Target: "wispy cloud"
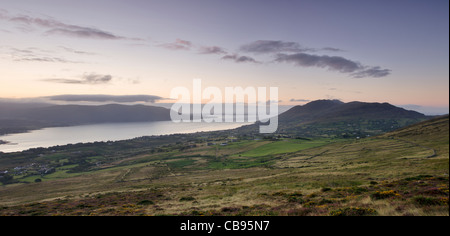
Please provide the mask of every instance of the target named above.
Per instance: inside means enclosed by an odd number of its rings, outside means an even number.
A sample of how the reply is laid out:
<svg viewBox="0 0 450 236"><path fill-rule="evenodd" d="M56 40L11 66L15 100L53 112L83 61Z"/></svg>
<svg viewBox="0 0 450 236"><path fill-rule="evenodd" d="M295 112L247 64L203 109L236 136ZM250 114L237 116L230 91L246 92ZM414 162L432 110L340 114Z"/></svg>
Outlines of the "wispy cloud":
<svg viewBox="0 0 450 236"><path fill-rule="evenodd" d="M238 63L262 63L258 61L251 57L245 56L241 56L237 54L230 54L232 55L227 55L222 57L222 59L226 60L230 60L235 62Z"/></svg>
<svg viewBox="0 0 450 236"><path fill-rule="evenodd" d="M326 56L328 55L321 56L303 53L298 53L294 54L277 54L275 62L283 62L292 63L297 66L304 67L319 67L341 72L344 73L349 73L354 72L360 69L362 67L359 63L337 56Z"/></svg>
<svg viewBox="0 0 450 236"><path fill-rule="evenodd" d="M83 27L75 26L67 26L69 27L62 28L58 28L52 29L47 31L46 34L56 34L74 37L84 38L99 39L125 39L125 37L118 36L111 33L96 29L92 28Z"/></svg>
<svg viewBox="0 0 450 236"><path fill-rule="evenodd" d="M167 49L174 50L190 50L193 46L192 42L185 40L180 39L176 39L176 41L171 43L160 44L159 46Z"/></svg>
<svg viewBox="0 0 450 236"><path fill-rule="evenodd" d="M53 78L43 79L41 81L56 83L69 84L87 84L92 85L107 84L111 82L112 80L112 76L110 75L104 75L96 74L92 73L94 74L86 74L81 77L82 78L76 79L57 78Z"/></svg>
<svg viewBox="0 0 450 236"><path fill-rule="evenodd" d="M378 66L374 66L376 67L364 67L364 69L362 69L352 74L353 77L356 78L363 78L368 77L379 78L387 76L391 74L391 70L389 69L383 69Z"/></svg>
<svg viewBox="0 0 450 236"><path fill-rule="evenodd" d="M147 102L154 103L159 100L163 99L162 97L151 95L58 95L56 96L44 97L54 101L77 102L109 102L126 103L143 102Z"/></svg>
<svg viewBox="0 0 450 236"><path fill-rule="evenodd" d="M59 63L81 63L81 62L69 60L59 56L55 56L53 52L36 48L27 48L23 49L10 47L7 53L13 61L22 62L36 62Z"/></svg>
<svg viewBox="0 0 450 236"><path fill-rule="evenodd" d="M352 77L357 78L362 78L369 77L378 78L388 76L392 71L388 69L382 69L378 66L372 67L365 66L359 63L339 56L315 55L305 53L287 54L280 54L282 53L276 55L275 61L278 62L290 63L300 67L314 67L325 68L333 71L337 71L343 73L349 73Z"/></svg>
<svg viewBox="0 0 450 236"><path fill-rule="evenodd" d="M341 49L330 47L325 47L320 50L326 51L337 52L342 52L346 51Z"/></svg>
<svg viewBox="0 0 450 236"><path fill-rule="evenodd" d="M202 54L225 54L227 53L226 50L221 47L217 46L212 46L208 47L200 47L199 49L199 53Z"/></svg>
<svg viewBox="0 0 450 236"><path fill-rule="evenodd" d="M51 18L45 18L35 17L27 15L11 15L7 13L9 12L2 10L4 11L0 11L0 19L8 21L17 24L21 27L26 31L30 31L32 29L29 27L37 27L47 29L45 32L46 35L63 35L73 37L95 39L107 39L111 40L126 39L135 39L122 36L103 30L92 27L81 26L72 24L67 24L55 19Z"/></svg>
<svg viewBox="0 0 450 236"><path fill-rule="evenodd" d="M67 60L63 58L53 57L27 57L29 58L25 58L15 59L15 61L30 62L43 62L60 63L77 63L79 62L71 61Z"/></svg>
<svg viewBox="0 0 450 236"><path fill-rule="evenodd" d="M306 48L302 47L299 43L293 42L289 42L269 40L258 40L251 43L241 46L240 49L241 51L251 53L257 53L262 54L269 53L292 52L302 52L311 51L315 49Z"/></svg>
<svg viewBox="0 0 450 236"><path fill-rule="evenodd" d="M96 53L89 52L83 51L78 50L67 47L61 46L58 48L60 48L68 52L76 54L85 55L96 55Z"/></svg>
<svg viewBox="0 0 450 236"><path fill-rule="evenodd" d="M304 99L296 99L292 98L294 99L290 99L290 102L309 102L312 100Z"/></svg>

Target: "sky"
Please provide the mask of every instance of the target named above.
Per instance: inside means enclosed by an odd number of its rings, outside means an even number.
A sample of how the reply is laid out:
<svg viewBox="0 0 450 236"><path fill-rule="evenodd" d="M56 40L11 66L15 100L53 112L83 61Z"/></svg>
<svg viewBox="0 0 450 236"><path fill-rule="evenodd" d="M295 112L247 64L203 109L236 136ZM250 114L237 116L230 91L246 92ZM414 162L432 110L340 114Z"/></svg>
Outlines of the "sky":
<svg viewBox="0 0 450 236"><path fill-rule="evenodd" d="M201 79L204 87L217 87L223 90L227 87L278 87L280 105L300 105L317 99L338 99L342 101L384 102L430 113L448 113L449 101L449 1L385 0L276 0L95 0L0 0L0 99L37 100L45 98L57 101L98 100L98 95L117 97L116 102L135 101L154 103L170 102L170 91L177 86L192 88L194 79Z"/></svg>

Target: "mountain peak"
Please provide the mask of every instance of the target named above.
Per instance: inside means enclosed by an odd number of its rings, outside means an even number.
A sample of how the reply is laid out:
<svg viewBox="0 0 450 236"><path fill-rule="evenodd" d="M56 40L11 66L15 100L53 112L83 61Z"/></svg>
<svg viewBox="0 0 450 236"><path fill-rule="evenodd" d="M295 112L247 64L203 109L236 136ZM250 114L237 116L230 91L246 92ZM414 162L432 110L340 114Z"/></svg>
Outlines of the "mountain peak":
<svg viewBox="0 0 450 236"><path fill-rule="evenodd" d="M366 132L372 134L383 131L389 131L399 127L426 119L426 115L413 111L408 111L402 108L386 103L369 103L356 101L347 103L337 100L317 100L304 105L295 107L280 115L279 118L281 130L285 130L293 131L293 126L301 133L308 131L309 132L313 131L322 135L322 131L326 133L330 130L346 131L353 133L362 133Z"/></svg>
<svg viewBox="0 0 450 236"><path fill-rule="evenodd" d="M342 101L338 100L328 100L324 99L322 100L318 100L310 102L304 105L304 107L319 108L333 107L335 106L344 104Z"/></svg>

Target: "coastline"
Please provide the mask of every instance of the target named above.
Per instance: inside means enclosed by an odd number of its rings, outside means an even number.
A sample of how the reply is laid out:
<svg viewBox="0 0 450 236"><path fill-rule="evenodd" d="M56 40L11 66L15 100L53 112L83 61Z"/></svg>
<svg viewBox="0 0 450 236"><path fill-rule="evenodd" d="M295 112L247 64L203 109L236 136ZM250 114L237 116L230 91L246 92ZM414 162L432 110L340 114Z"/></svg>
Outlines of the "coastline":
<svg viewBox="0 0 450 236"><path fill-rule="evenodd" d="M137 122L115 123L109 123L88 125L56 127L42 129L31 132L8 135L8 137L0 136L1 141L9 145L0 145L0 152L8 153L13 152L19 152L30 149L37 148L48 148L56 146L64 146L69 144L88 143L115 141L122 141L141 137L152 136L157 137L175 134L183 134L202 133L231 130L247 125L247 123L241 123L237 124L231 123L222 123L226 127L216 126L221 124L185 123L175 124L170 121L161 121L157 122ZM71 134L69 137L63 134ZM21 136L18 140L16 136ZM42 138L44 137L52 137L50 138ZM31 140L34 142L27 142Z"/></svg>

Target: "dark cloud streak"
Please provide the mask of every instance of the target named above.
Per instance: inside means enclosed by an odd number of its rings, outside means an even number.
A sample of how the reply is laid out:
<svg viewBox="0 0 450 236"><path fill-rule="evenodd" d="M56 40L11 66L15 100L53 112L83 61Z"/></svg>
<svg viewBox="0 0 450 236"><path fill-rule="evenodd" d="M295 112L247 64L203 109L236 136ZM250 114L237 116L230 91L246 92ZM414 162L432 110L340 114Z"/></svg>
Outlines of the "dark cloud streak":
<svg viewBox="0 0 450 236"><path fill-rule="evenodd" d="M91 27L87 27L69 24L67 24L57 20L48 18L48 19L33 17L25 15L13 16L9 16L6 11L0 11L0 19L8 20L8 21L19 24L24 25L29 27L34 26L49 29L44 33L47 35L51 35L56 34L68 36L73 37L83 38L98 39L104 39L115 40L122 39L139 40L135 38L129 38L121 36L102 30Z"/></svg>
<svg viewBox="0 0 450 236"><path fill-rule="evenodd" d="M367 68L367 67L362 70L356 72L351 75L355 78L362 78L369 77L378 78L385 77L391 74L391 70L389 69L382 69L378 66L374 67L371 67Z"/></svg>
<svg viewBox="0 0 450 236"><path fill-rule="evenodd" d="M67 36L83 38L100 39L109 39L113 40L122 39L126 39L123 37L117 36L111 33L91 28L88 28L80 27L78 28L59 28L48 30L46 33L47 35L52 34L66 35Z"/></svg>
<svg viewBox="0 0 450 236"><path fill-rule="evenodd" d="M268 40L259 40L254 42L241 46L240 50L244 52L252 53L265 54L270 53L293 52L301 52L314 51L314 49L307 48L303 48L299 43Z"/></svg>
<svg viewBox="0 0 450 236"><path fill-rule="evenodd" d="M344 50L336 48L330 47L325 47L321 49L324 51L339 52L344 52Z"/></svg>
<svg viewBox="0 0 450 236"><path fill-rule="evenodd" d="M202 47L199 49L199 53L202 54L225 54L227 53L226 50L220 47L216 46L213 46L209 47Z"/></svg>
<svg viewBox="0 0 450 236"><path fill-rule="evenodd" d="M359 63L346 59L342 57L334 56L325 56L327 55L322 56L314 55L303 53L299 53L295 54L278 54L275 61L278 62L283 62L292 63L297 66L304 67L314 67L327 68L331 70L338 71L343 73L347 73L354 72L361 68L361 66Z"/></svg>
<svg viewBox="0 0 450 236"><path fill-rule="evenodd" d="M151 95L59 95L55 96L45 97L54 101L78 102L111 102L124 103L143 102L147 102L154 103L159 100L163 99L162 97Z"/></svg>
<svg viewBox="0 0 450 236"><path fill-rule="evenodd" d="M112 80L112 76L110 75L89 74L84 74L80 79L72 79L58 78L42 79L41 81L56 83L69 84L87 84L92 85L107 84L111 82Z"/></svg>
<svg viewBox="0 0 450 236"><path fill-rule="evenodd" d="M337 71L343 73L349 73L354 78L363 78L367 77L378 78L388 76L392 71L388 69L382 69L378 66L374 67L370 67L364 66L358 62L353 61L342 57L336 56L329 56L325 55L321 56L308 54L304 53L288 54L281 54L276 55L275 62L290 63L300 67L314 67L325 68L333 71Z"/></svg>
<svg viewBox="0 0 450 236"><path fill-rule="evenodd" d="M251 57L245 56L241 56L237 54L233 54L231 55L227 55L222 57L222 59L227 60L231 60L237 63L247 63L247 62L259 64L260 62Z"/></svg>

